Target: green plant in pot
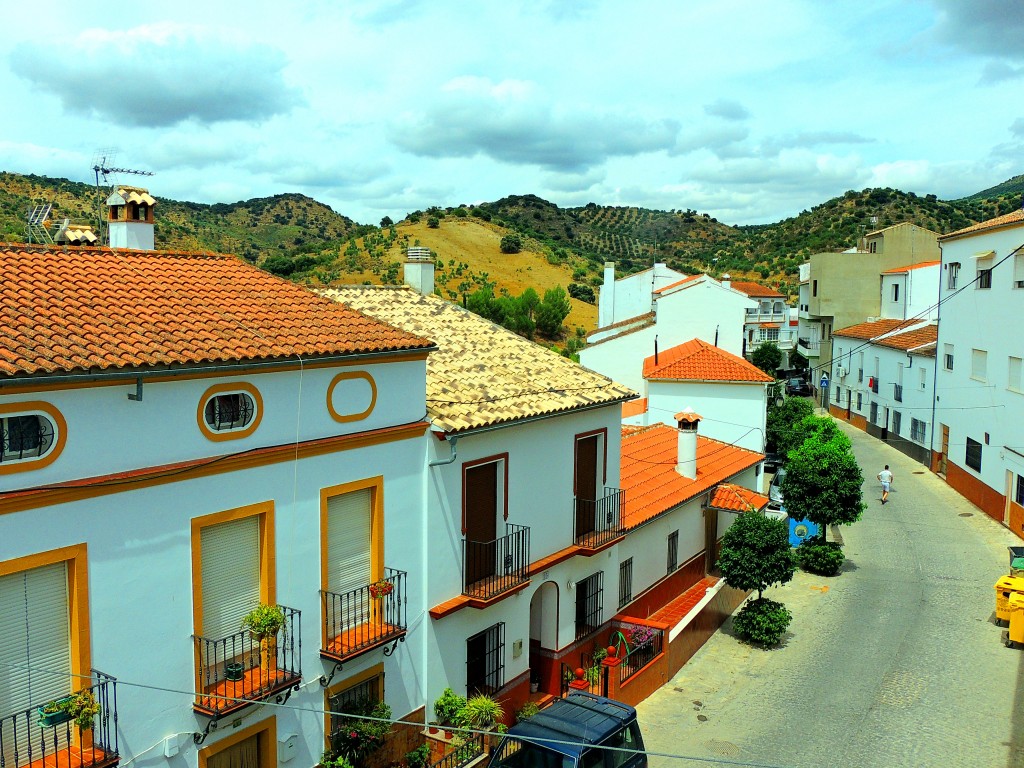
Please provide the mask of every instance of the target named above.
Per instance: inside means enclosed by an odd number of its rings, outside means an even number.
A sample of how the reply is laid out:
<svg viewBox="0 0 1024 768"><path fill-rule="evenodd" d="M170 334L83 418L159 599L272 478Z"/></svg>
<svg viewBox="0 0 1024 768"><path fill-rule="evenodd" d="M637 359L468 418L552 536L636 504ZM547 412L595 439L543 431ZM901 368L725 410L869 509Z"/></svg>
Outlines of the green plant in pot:
<svg viewBox="0 0 1024 768"><path fill-rule="evenodd" d="M280 606L261 603L242 619L242 628L249 630L254 639L258 640L260 644L260 664L261 672L265 679L270 679L276 665L277 651L277 635L284 629L286 618L284 612Z"/></svg>
<svg viewBox="0 0 1024 768"><path fill-rule="evenodd" d="M459 724L477 730L492 730L504 715L504 711L501 705L494 699L489 696L479 694L471 697L467 700L462 710Z"/></svg>
<svg viewBox="0 0 1024 768"><path fill-rule="evenodd" d="M467 703L466 698L457 694L450 688L446 688L434 703L434 711L439 724L448 728L457 727L460 723L461 715Z"/></svg>
<svg viewBox="0 0 1024 768"><path fill-rule="evenodd" d="M90 689L84 689L74 694L49 702L38 709L40 727L50 727L73 719L80 730L88 730L92 728L94 719L100 712L101 708L94 695Z"/></svg>

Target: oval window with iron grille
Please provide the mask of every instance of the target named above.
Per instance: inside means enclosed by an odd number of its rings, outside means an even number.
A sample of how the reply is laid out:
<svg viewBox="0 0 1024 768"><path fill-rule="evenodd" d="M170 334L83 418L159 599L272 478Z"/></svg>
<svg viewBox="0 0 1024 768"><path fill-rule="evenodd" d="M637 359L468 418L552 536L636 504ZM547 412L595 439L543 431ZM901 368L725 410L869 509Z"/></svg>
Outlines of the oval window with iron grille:
<svg viewBox="0 0 1024 768"><path fill-rule="evenodd" d="M233 439L247 436L255 430L261 418L261 401L258 391L250 385L237 383L212 387L205 393L200 405L199 426L207 438L214 440Z"/></svg>
<svg viewBox="0 0 1024 768"><path fill-rule="evenodd" d="M61 452L66 440L66 424L60 412L50 404L37 401L0 405L0 475L41 468L53 462Z"/></svg>

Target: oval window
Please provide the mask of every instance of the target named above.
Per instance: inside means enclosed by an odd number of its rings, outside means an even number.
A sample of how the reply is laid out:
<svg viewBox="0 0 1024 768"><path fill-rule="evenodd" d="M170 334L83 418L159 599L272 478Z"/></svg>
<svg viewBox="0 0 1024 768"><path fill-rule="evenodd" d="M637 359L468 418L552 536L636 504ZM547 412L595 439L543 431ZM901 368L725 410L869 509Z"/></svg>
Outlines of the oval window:
<svg viewBox="0 0 1024 768"><path fill-rule="evenodd" d="M16 414L0 417L0 463L7 463L38 459L47 455L55 444L55 429L53 424L44 414Z"/></svg>
<svg viewBox="0 0 1024 768"><path fill-rule="evenodd" d="M255 414L255 405L252 398L245 392L233 392L213 396L206 403L204 415L207 426L214 431L224 431L244 428L250 424Z"/></svg>

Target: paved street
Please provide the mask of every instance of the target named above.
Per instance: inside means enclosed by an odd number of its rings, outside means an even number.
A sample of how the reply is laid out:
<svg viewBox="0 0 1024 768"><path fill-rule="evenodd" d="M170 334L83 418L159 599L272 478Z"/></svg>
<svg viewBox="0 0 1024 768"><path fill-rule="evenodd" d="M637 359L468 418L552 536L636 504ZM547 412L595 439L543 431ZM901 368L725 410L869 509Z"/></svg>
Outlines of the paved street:
<svg viewBox="0 0 1024 768"><path fill-rule="evenodd" d="M860 523L841 529L847 560L841 575L828 579L798 572L792 583L766 594L789 605L795 616L787 639L777 649L763 650L740 643L732 634L731 619L672 680L638 707L648 750L695 758L686 760L654 757L651 766L731 765L892 767L897 766L1024 766L1024 713L1017 691L1024 690L1024 651L1006 649L1000 641L1001 629L993 624L994 582L1008 570L1007 545L1023 543L948 488L917 463L858 430L840 424L851 439L865 478L866 511ZM876 474L888 462L896 475L889 503L882 507Z"/></svg>

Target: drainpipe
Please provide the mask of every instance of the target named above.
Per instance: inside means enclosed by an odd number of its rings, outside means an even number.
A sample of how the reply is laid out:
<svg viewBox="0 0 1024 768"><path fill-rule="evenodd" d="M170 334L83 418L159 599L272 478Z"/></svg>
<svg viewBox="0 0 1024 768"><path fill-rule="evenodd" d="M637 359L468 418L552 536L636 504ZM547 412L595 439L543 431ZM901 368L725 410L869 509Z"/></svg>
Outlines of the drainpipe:
<svg viewBox="0 0 1024 768"><path fill-rule="evenodd" d="M428 466L432 467L452 464L457 459L457 442L460 436L458 435L454 435L445 439L450 444L450 456L446 459L442 459L428 462Z"/></svg>

